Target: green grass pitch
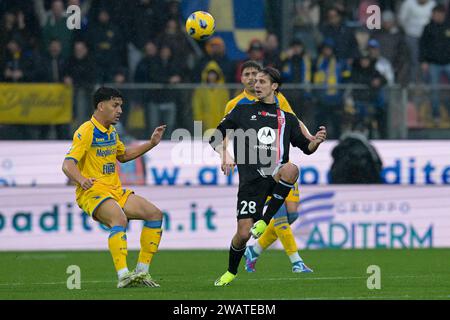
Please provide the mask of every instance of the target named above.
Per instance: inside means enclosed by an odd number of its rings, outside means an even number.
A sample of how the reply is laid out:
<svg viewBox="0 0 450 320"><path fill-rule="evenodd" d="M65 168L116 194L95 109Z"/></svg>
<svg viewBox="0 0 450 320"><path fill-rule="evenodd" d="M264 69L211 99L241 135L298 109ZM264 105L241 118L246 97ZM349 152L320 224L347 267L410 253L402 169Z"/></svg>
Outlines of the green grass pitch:
<svg viewBox="0 0 450 320"><path fill-rule="evenodd" d="M161 288L138 288L116 289L116 278L109 252L0 252L0 299L165 299L170 300L183 299L274 299L279 300L290 299L450 299L450 249L384 250L377 250L309 250L301 252L306 263L315 271L311 274L293 274L290 269L290 262L283 251L269 250L263 254L257 264L257 272L252 274L246 273L241 262L239 276L227 287L213 287L214 280L226 270L228 256L226 251L176 250L163 250L157 254L151 267L151 275L161 284ZM66 286L68 275L65 270L71 265L78 265L81 269L81 290L69 290ZM367 269L368 265L378 265L381 269L381 289L368 290L367 285ZM135 265L137 252L129 252L128 261L130 267Z"/></svg>

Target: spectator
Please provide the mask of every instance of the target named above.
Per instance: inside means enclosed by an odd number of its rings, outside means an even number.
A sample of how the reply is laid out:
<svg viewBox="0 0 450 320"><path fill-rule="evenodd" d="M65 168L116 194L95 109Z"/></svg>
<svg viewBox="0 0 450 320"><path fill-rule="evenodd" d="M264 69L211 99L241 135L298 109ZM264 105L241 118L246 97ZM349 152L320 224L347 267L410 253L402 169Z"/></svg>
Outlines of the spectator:
<svg viewBox="0 0 450 320"><path fill-rule="evenodd" d="M178 0L169 0L167 3L167 10L166 8L167 15L167 19L171 20L172 19L174 20L180 25L184 23L184 20L181 12L180 5L180 1Z"/></svg>
<svg viewBox="0 0 450 320"><path fill-rule="evenodd" d="M316 45L319 36L318 27L320 20L320 9L319 1L315 0L295 0L295 14L293 22L294 32L294 38L301 39L304 43L306 49L313 57L317 57L317 50Z"/></svg>
<svg viewBox="0 0 450 320"><path fill-rule="evenodd" d="M158 57L157 58L158 52L158 48L154 42L149 41L145 44L144 51L144 56L139 62L137 66L134 78L135 82L139 83L158 82L155 77L156 73L156 69Z"/></svg>
<svg viewBox="0 0 450 320"><path fill-rule="evenodd" d="M314 65L313 83L319 85L324 85L324 89L317 90L317 98L318 102L315 116L316 120L316 127L323 125L330 129L328 137L338 139L341 133L341 122L343 114L343 96L341 91L335 86L344 82L349 76L348 68L344 61L339 61L334 53L334 41L331 39L326 39L319 50L320 53Z"/></svg>
<svg viewBox="0 0 450 320"><path fill-rule="evenodd" d="M290 46L287 51L283 54L282 61L282 76L284 82L299 83L312 83L312 64L311 59L305 51L304 45L301 40L293 40Z"/></svg>
<svg viewBox="0 0 450 320"><path fill-rule="evenodd" d="M21 45L18 40L12 39L7 42L5 58L1 72L2 81L7 82L12 82L16 83L23 82L31 82L35 80L37 75L36 60L31 52L24 52ZM8 131L6 135L9 139L28 139L36 137L35 128L34 126L17 125L11 125L6 127Z"/></svg>
<svg viewBox="0 0 450 320"><path fill-rule="evenodd" d="M0 59L4 56L7 43L12 39L15 39L21 43L25 45L29 43L29 32L26 27L24 14L20 11L16 13L9 11L4 14L1 20L0 24L2 32L0 32Z"/></svg>
<svg viewBox="0 0 450 320"><path fill-rule="evenodd" d="M261 40L257 39L255 39L250 42L248 50L248 59L245 61L250 60L255 61L261 64L261 66L264 62L264 46Z"/></svg>
<svg viewBox="0 0 450 320"><path fill-rule="evenodd" d="M90 26L88 30L88 35L90 46L93 50L94 54L93 56L97 68L96 79L97 83L111 82L113 79L113 71L119 66L123 66L122 54L124 53L125 45L121 32L111 21L109 12L104 8L99 10L97 21Z"/></svg>
<svg viewBox="0 0 450 320"><path fill-rule="evenodd" d="M95 82L95 64L90 55L87 45L84 41L78 41L74 43L74 49L72 57L69 58L65 68L65 75L64 82L67 84L72 85L76 87L87 87L92 86Z"/></svg>
<svg viewBox="0 0 450 320"><path fill-rule="evenodd" d="M40 36L40 27L38 19L37 20L35 9L33 5L30 5L30 0L2 0L0 3L0 21L2 16L6 13L11 13L16 16L18 24L21 24L20 20L23 20L23 24L28 34L34 37L36 36Z"/></svg>
<svg viewBox="0 0 450 320"><path fill-rule="evenodd" d="M178 22L174 18L167 21L165 31L159 35L156 41L159 47L165 46L169 46L173 52L179 52L184 54L182 55L176 55L174 58L177 65L182 68L184 73L185 77L188 77L189 70L188 69L188 64L190 64L192 69L194 65L194 57L189 44L186 37L186 33L182 31Z"/></svg>
<svg viewBox="0 0 450 320"><path fill-rule="evenodd" d="M86 43L82 41L78 41L74 43L73 56L69 58L65 68L64 67L65 73L64 82L68 85L72 85L74 90L74 112L75 120L73 124L74 128L78 127L83 122L87 120L90 114L90 97L95 81L95 64L89 53Z"/></svg>
<svg viewBox="0 0 450 320"><path fill-rule="evenodd" d="M271 33L275 33L280 39L283 36L281 32L282 28L282 20L283 14L282 1L264 0L265 22L264 20L266 30Z"/></svg>
<svg viewBox="0 0 450 320"><path fill-rule="evenodd" d="M266 38L266 40L264 44L264 66L268 66L280 69L281 65L280 53L278 37L273 33L269 33Z"/></svg>
<svg viewBox="0 0 450 320"><path fill-rule="evenodd" d="M148 41L144 47L144 55L140 61L138 62L134 76L134 81L137 83L150 83L159 82L156 76L159 61L158 54L158 48L153 41ZM154 90L138 90L136 93L136 99L141 106L146 106L153 99L154 95ZM150 122L149 117L149 112L144 113L147 117L146 125L146 129L151 130L153 129L148 127Z"/></svg>
<svg viewBox="0 0 450 320"><path fill-rule="evenodd" d="M118 67L113 74L113 82L118 86L120 86L126 83L127 81L127 72L126 68L122 67ZM124 99L124 100L128 101L128 99Z"/></svg>
<svg viewBox="0 0 450 320"><path fill-rule="evenodd" d="M365 27L359 27L354 29L355 38L357 42L358 47L357 48L358 53L367 53L367 46L368 42L370 39L370 30L368 29L364 26Z"/></svg>
<svg viewBox="0 0 450 320"><path fill-rule="evenodd" d="M218 36L214 36L206 41L205 48L206 54L197 64L193 77L195 82L201 82L201 75L206 65L208 65L211 60L215 61L220 67L225 78L225 82L231 82L233 78L233 64L229 59L226 54L226 50L225 43L222 38Z"/></svg>
<svg viewBox="0 0 450 320"><path fill-rule="evenodd" d="M379 42L380 47L380 51L385 58L389 60L393 67L396 82L406 86L409 82L410 78L410 62L411 58L409 49L406 43L405 36L402 30L397 27L394 13L390 11L386 11L382 13L381 26L381 30L376 30L372 37Z"/></svg>
<svg viewBox="0 0 450 320"><path fill-rule="evenodd" d="M432 20L425 28L420 41L420 60L422 69L424 73L429 73L429 77L432 88L432 95L431 97L433 118L436 125L440 123L440 102L439 95L440 89L435 87L441 83L441 75L445 74L449 82L450 80L450 24L446 23L446 16L445 7L442 5L437 5L432 12Z"/></svg>
<svg viewBox="0 0 450 320"><path fill-rule="evenodd" d="M64 73L64 69L66 62L62 55L62 46L61 42L57 39L53 39L50 43L48 49L46 53L40 62L40 66L42 71L39 81L46 82L54 82L56 83L63 82Z"/></svg>
<svg viewBox="0 0 450 320"><path fill-rule="evenodd" d="M65 61L62 55L62 46L60 41L54 38L50 43L46 54L41 59L39 62L41 72L38 80L43 82L54 83L63 83ZM54 128L57 140L65 140L70 139L70 129L68 125L64 124L59 125L43 125L39 126L39 130L38 139L42 140L50 138L52 128Z"/></svg>
<svg viewBox="0 0 450 320"><path fill-rule="evenodd" d="M175 125L177 107L176 103L178 96L177 92L169 89L159 89L153 91L152 98L146 105L146 120L147 132L149 137L157 125L166 124L168 129L168 134L174 129ZM168 46L162 46L159 51L159 53L154 70L154 77L156 83L177 84L183 80L182 74L182 69L174 63L174 57L171 48Z"/></svg>
<svg viewBox="0 0 450 320"><path fill-rule="evenodd" d="M293 23L295 28L306 29L314 28L318 26L320 21L320 6L319 1L315 0L295 0L294 4L295 8L295 14Z"/></svg>
<svg viewBox="0 0 450 320"><path fill-rule="evenodd" d="M333 39L335 43L335 55L338 61L343 62L347 63L347 65L351 65L353 61L358 55L358 45L354 34L352 30L344 25L342 15L336 8L332 8L327 11L327 20L325 25L320 29L324 39Z"/></svg>
<svg viewBox="0 0 450 320"><path fill-rule="evenodd" d="M96 21L99 15L100 11L107 9L110 16L110 21L118 27L118 28L130 26L131 14L132 9L136 8L136 2L139 0L131 0L127 1L119 0L86 0L91 2L89 8L87 15L89 21Z"/></svg>
<svg viewBox="0 0 450 320"><path fill-rule="evenodd" d="M399 22L406 34L406 42L409 48L411 56L411 79L414 83L418 81L419 47L419 40L422 34L424 27L429 23L432 10L436 4L434 0L405 0L400 7L399 16Z"/></svg>
<svg viewBox="0 0 450 320"><path fill-rule="evenodd" d="M8 82L32 82L36 80L37 76L37 62L35 56L30 52L24 52L21 45L18 40L12 39L6 44L6 52L2 70L3 81Z"/></svg>
<svg viewBox="0 0 450 320"><path fill-rule="evenodd" d="M328 12L330 9L334 9L338 11L342 17L346 17L347 13L345 7L345 2L350 2L350 0L316 0L314 1L318 3L320 10L320 21L321 25L325 24L327 19ZM353 8L357 8L358 3L354 4Z"/></svg>
<svg viewBox="0 0 450 320"><path fill-rule="evenodd" d="M376 132L384 139L386 135L386 112L384 102L382 98L382 86L386 84L386 79L376 70L374 61L372 61L368 55L364 55L355 61L352 70L351 83L356 84L364 85L369 87L369 89L353 89L353 96L356 112L356 123L362 123L369 129L369 138L374 138Z"/></svg>
<svg viewBox="0 0 450 320"><path fill-rule="evenodd" d="M303 42L297 39L292 41L290 47L282 55L282 66L281 70L283 82L291 83L312 84L312 61L309 55L306 51ZM284 93L288 100L294 102L292 105L294 112L306 123L314 123L311 101L311 92L307 89L296 89L294 90L285 90Z"/></svg>
<svg viewBox="0 0 450 320"><path fill-rule="evenodd" d="M136 36L137 32L145 32L143 25L141 30L134 30L133 27L134 23L133 16L138 0L129 0L125 1L121 0L83 0L91 2L87 15L88 21L88 26L85 32L81 32L82 39L91 45L92 55L94 57L97 50L90 41L92 38L91 28L100 24L98 21L101 11L106 11L109 17L108 25L113 26L114 35L110 35L117 40L116 48L119 52L120 58L120 62L119 66L127 66L128 70L134 73L135 66L140 58L140 51L142 47L138 49L133 48L132 53L137 55L139 57L129 57L131 52L127 52L127 50ZM117 66L114 66L110 71L114 71ZM109 72L107 77L111 78L111 72ZM83 5L81 8L83 16Z"/></svg>
<svg viewBox="0 0 450 320"><path fill-rule="evenodd" d="M159 56L157 62L157 67L155 73L155 77L159 82L164 83L175 84L180 83L183 79L182 75L182 71L178 65L174 61L175 58L171 49L169 46L163 45L159 51Z"/></svg>
<svg viewBox="0 0 450 320"><path fill-rule="evenodd" d="M395 78L393 69L391 63L385 57L381 55L379 42L375 39L368 40L368 53L370 58L375 64L375 68L386 80L388 85L393 85L395 82Z"/></svg>
<svg viewBox="0 0 450 320"><path fill-rule="evenodd" d="M175 19L171 19L167 21L166 26L163 32L157 37L156 42L159 47L166 45L170 47L173 52L182 52L186 55L189 51L189 44L187 43L186 34L182 32L179 23Z"/></svg>
<svg viewBox="0 0 450 320"><path fill-rule="evenodd" d="M225 79L222 71L215 61L211 61L204 69L201 76L202 78L202 84L206 84L205 86L201 86L195 89L192 100L193 116L193 121L202 121L203 132L209 129L215 129L217 125L223 117L223 113L224 107L230 98L229 95L229 91L225 88L215 86L217 85L224 84Z"/></svg>
<svg viewBox="0 0 450 320"><path fill-rule="evenodd" d="M162 1L156 0L136 0L130 4L133 11L132 14L132 31L130 34L130 39L138 49L142 49L145 44L150 40L156 40L157 35L160 34L165 25L165 16L161 14L164 10L164 5Z"/></svg>
<svg viewBox="0 0 450 320"><path fill-rule="evenodd" d="M242 80L240 79L242 72L242 66L244 62L250 60L255 61L261 65L263 65L264 61L264 47L262 41L258 39L253 39L250 43L247 52L247 58L239 62L236 68L235 77L235 82L239 82Z"/></svg>
<svg viewBox="0 0 450 320"><path fill-rule="evenodd" d="M66 14L64 4L62 0L53 0L51 4L51 9L47 12L44 7L44 0L34 0L35 7L41 26L43 27L42 32L42 43L44 50L48 47L52 39L58 39L62 45L62 54L66 59L70 54L72 43L72 31L67 28L66 19Z"/></svg>
<svg viewBox="0 0 450 320"><path fill-rule="evenodd" d="M113 79L114 87L118 88L121 92L123 97L124 103L122 107L122 113L121 117L120 122L123 127L123 129L128 128L128 121L130 113L134 100L135 94L134 94L136 90L124 88L121 88L122 85L128 82L128 70L123 67L118 67L113 73Z"/></svg>

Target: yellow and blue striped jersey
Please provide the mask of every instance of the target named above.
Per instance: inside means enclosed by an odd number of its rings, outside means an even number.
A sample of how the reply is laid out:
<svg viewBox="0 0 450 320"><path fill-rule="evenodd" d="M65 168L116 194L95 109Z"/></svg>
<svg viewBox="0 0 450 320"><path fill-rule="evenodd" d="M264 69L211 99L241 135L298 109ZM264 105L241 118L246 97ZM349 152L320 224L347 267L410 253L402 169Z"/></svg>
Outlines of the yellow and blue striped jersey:
<svg viewBox="0 0 450 320"><path fill-rule="evenodd" d="M82 175L87 178L96 178L94 186L98 184L113 189L117 189L121 188L121 184L116 166L117 161L116 157L125 153L125 147L115 129L112 125L107 129L92 116L91 120L82 124L74 133L73 142L69 150L66 155L65 159L71 159L75 161ZM77 197L83 189L79 185L77 188Z"/></svg>
<svg viewBox="0 0 450 320"><path fill-rule="evenodd" d="M251 103L255 101L257 101L257 97L254 96L249 93L245 90L243 92L228 102L225 108L225 114L227 114L232 110L233 110L235 106L242 104ZM280 91L275 97L275 101L282 111L290 113L294 115L296 115L295 114L289 103L282 93Z"/></svg>

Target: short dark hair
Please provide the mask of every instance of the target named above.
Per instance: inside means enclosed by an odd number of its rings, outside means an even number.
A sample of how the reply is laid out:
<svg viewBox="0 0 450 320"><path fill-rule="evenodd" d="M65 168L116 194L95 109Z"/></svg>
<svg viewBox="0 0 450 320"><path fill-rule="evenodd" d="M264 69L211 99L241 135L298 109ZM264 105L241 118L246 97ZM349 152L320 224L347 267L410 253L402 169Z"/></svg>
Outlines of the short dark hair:
<svg viewBox="0 0 450 320"><path fill-rule="evenodd" d="M270 79L272 83L276 83L278 84L278 88L274 91L278 93L280 88L282 84L281 76L280 72L276 68L270 67L266 67L262 69L259 72L269 76Z"/></svg>
<svg viewBox="0 0 450 320"><path fill-rule="evenodd" d="M262 66L256 61L252 60L247 60L249 61L245 61L242 65L241 70L242 73L246 68L254 68L258 70L258 72L262 70Z"/></svg>
<svg viewBox="0 0 450 320"><path fill-rule="evenodd" d="M100 102L107 101L113 98L120 98L124 99L120 91L116 89L108 87L99 87L95 92L93 98L94 109L97 109L97 107Z"/></svg>
<svg viewBox="0 0 450 320"><path fill-rule="evenodd" d="M444 5L442 4L437 4L432 10L432 12L440 12L445 13L446 11L446 9Z"/></svg>
<svg viewBox="0 0 450 320"><path fill-rule="evenodd" d="M298 46L296 45L304 47L304 44L302 40L298 38L296 38L292 40L290 44L290 46Z"/></svg>

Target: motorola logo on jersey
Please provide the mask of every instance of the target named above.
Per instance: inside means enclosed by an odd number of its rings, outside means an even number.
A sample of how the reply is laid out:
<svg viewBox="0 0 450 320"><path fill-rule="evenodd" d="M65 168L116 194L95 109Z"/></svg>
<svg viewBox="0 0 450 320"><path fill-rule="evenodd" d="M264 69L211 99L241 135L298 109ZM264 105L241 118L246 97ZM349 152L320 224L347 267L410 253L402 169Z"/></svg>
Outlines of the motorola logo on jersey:
<svg viewBox="0 0 450 320"><path fill-rule="evenodd" d="M260 115L266 117L277 117L277 115L275 114L270 113L266 111L258 111L258 115Z"/></svg>
<svg viewBox="0 0 450 320"><path fill-rule="evenodd" d="M257 136L259 141L264 144L271 144L275 141L276 137L275 130L269 127L264 127L260 129L259 130Z"/></svg>

